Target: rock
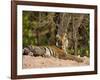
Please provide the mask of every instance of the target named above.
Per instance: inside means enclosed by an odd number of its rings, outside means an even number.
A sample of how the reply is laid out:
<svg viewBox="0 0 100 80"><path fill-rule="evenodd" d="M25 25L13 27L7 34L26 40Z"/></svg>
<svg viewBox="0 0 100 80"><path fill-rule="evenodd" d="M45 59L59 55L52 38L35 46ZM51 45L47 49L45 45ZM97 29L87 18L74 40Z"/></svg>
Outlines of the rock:
<svg viewBox="0 0 100 80"><path fill-rule="evenodd" d="M33 52L29 52L28 54L29 56L33 56L35 54Z"/></svg>
<svg viewBox="0 0 100 80"><path fill-rule="evenodd" d="M23 51L23 55L29 55L27 54L31 51L27 48L24 48Z"/></svg>
<svg viewBox="0 0 100 80"><path fill-rule="evenodd" d="M34 47L33 51L32 51L35 57L36 56L43 56L45 54L45 50L41 47L42 48L38 47Z"/></svg>

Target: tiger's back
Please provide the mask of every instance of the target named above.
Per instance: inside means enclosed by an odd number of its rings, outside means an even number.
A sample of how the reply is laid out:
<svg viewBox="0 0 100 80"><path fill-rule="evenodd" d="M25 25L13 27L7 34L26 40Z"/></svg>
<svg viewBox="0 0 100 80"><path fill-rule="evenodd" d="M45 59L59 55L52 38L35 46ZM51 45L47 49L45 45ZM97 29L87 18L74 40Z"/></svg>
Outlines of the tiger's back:
<svg viewBox="0 0 100 80"><path fill-rule="evenodd" d="M66 56L66 55L64 51L64 50L61 49L56 47L57 46L49 46L49 48L51 48L54 52L56 54L52 55L57 58L61 58L60 59Z"/></svg>

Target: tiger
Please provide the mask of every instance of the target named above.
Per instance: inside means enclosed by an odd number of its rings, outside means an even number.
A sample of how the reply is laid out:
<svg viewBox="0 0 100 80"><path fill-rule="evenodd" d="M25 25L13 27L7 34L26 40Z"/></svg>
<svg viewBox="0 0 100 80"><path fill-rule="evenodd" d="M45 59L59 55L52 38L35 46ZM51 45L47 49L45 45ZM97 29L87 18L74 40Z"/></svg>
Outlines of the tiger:
<svg viewBox="0 0 100 80"><path fill-rule="evenodd" d="M31 45L23 49L23 54L26 55L34 56L37 57L35 56L49 57L53 57L66 60L74 60L78 62L83 62L83 60L82 59L78 57L67 53L66 49L68 46L68 40L66 38L66 34L64 34L60 37L58 34L57 37L58 39L56 43L56 47L55 45L51 46L33 46Z"/></svg>
<svg viewBox="0 0 100 80"><path fill-rule="evenodd" d="M29 46L31 47L24 48L24 53L23 51L24 55L27 53L27 55L33 56L38 57L36 56L48 57L52 57L61 59L66 60L74 60L78 62L82 62L84 61L80 58L79 58L76 56L68 54L65 53L64 50L61 49L56 47L57 46Z"/></svg>
<svg viewBox="0 0 100 80"><path fill-rule="evenodd" d="M68 35L65 33L64 33L60 36L61 35L56 35L57 41L56 42L56 46L59 47L64 50L64 51L67 55L67 51L66 50L68 46L68 40L66 36Z"/></svg>

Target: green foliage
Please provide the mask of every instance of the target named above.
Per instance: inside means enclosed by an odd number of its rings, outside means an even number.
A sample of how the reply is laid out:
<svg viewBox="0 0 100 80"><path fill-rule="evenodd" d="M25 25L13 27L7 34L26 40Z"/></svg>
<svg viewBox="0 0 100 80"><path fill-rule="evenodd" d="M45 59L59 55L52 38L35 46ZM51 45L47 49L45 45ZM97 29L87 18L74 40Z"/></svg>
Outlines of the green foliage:
<svg viewBox="0 0 100 80"><path fill-rule="evenodd" d="M30 12L23 12L23 47L27 46L28 45L35 44L35 39L32 35L31 24L31 22L29 18L30 18Z"/></svg>

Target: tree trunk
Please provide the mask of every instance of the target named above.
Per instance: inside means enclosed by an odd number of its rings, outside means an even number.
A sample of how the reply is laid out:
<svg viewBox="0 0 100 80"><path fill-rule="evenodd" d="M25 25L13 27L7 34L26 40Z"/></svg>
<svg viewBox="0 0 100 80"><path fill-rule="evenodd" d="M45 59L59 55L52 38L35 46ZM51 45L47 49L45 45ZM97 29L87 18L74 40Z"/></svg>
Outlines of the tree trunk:
<svg viewBox="0 0 100 80"><path fill-rule="evenodd" d="M73 17L73 23L72 21L73 25L73 32L74 44L74 55L77 55L77 26L75 26L75 22L74 18L75 19L73 14L72 19Z"/></svg>
<svg viewBox="0 0 100 80"><path fill-rule="evenodd" d="M36 33L37 45L38 47L39 45L39 33L37 29Z"/></svg>

